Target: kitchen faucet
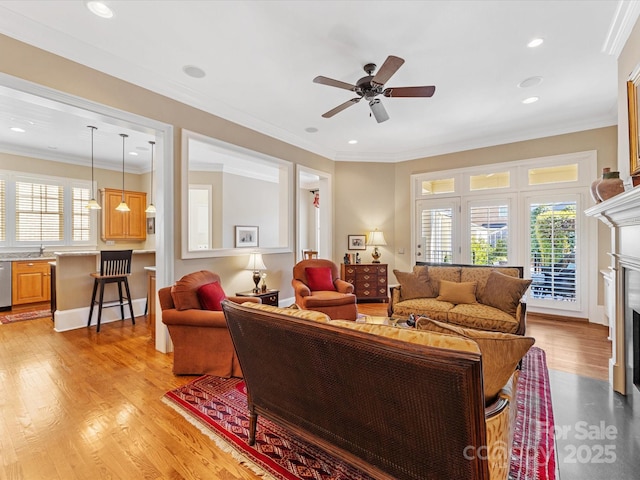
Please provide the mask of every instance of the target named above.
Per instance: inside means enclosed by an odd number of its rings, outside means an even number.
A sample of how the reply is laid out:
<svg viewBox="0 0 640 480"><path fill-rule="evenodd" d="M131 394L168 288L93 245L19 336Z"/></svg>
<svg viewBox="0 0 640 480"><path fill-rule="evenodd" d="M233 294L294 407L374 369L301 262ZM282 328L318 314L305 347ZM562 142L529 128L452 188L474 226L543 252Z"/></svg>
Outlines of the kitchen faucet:
<svg viewBox="0 0 640 480"><path fill-rule="evenodd" d="M43 256L45 247L41 244L39 250L39 255L42 257Z"/></svg>

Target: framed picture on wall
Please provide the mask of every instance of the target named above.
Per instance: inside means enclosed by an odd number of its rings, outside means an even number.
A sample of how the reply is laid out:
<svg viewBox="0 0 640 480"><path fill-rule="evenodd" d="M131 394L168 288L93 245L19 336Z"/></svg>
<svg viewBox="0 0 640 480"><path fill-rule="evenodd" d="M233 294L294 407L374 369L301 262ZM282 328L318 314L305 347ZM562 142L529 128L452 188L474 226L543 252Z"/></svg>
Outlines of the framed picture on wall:
<svg viewBox="0 0 640 480"><path fill-rule="evenodd" d="M258 247L258 226L235 226L235 248L250 247Z"/></svg>
<svg viewBox="0 0 640 480"><path fill-rule="evenodd" d="M639 128L639 112L638 103L639 99L638 90L640 86L640 65L635 70L627 84L628 115L629 131L630 175L640 175L640 159L639 137L640 133Z"/></svg>
<svg viewBox="0 0 640 480"><path fill-rule="evenodd" d="M366 250L366 235L353 234L355 235L348 235L348 250Z"/></svg>

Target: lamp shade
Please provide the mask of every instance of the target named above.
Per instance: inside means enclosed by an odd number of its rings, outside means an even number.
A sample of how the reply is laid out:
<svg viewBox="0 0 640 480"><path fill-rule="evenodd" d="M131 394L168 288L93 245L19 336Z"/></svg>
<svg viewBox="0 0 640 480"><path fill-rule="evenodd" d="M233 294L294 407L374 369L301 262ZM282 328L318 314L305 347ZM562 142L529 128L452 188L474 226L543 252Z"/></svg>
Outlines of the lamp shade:
<svg viewBox="0 0 640 480"><path fill-rule="evenodd" d="M267 268L264 263L262 257L261 253L251 253L249 256L249 260L247 265L245 269L253 271L264 270Z"/></svg>
<svg viewBox="0 0 640 480"><path fill-rule="evenodd" d="M376 230L369 232L367 239L366 245L371 246L386 246L387 244L383 232L376 229Z"/></svg>

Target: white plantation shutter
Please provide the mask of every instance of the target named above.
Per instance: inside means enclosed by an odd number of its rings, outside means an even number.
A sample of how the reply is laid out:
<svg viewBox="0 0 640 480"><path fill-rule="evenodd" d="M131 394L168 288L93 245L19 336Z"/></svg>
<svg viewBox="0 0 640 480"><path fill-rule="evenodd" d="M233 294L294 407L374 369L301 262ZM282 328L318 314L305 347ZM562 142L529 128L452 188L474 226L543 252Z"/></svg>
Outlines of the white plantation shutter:
<svg viewBox="0 0 640 480"><path fill-rule="evenodd" d="M576 256L577 252L576 223L576 217L577 205L575 201L562 201L564 202L530 203L530 264L532 280L531 292L533 299L544 301L576 302L577 298L576 282L577 276L577 267Z"/></svg>
<svg viewBox="0 0 640 480"><path fill-rule="evenodd" d="M0 179L0 241L6 241L6 199L5 201L6 193L6 189L5 185L6 183L4 179Z"/></svg>
<svg viewBox="0 0 640 480"><path fill-rule="evenodd" d="M33 241L50 242L64 240L63 197L63 188L59 185L16 181L16 241L23 242Z"/></svg>
<svg viewBox="0 0 640 480"><path fill-rule="evenodd" d="M79 242L88 241L90 238L90 211L87 206L91 194L90 189L79 187L72 187L72 240L75 242Z"/></svg>
<svg viewBox="0 0 640 480"><path fill-rule="evenodd" d="M472 264L481 265L509 264L508 254L509 236L509 208L508 203L493 205L469 206L470 249L468 253Z"/></svg>
<svg viewBox="0 0 640 480"><path fill-rule="evenodd" d="M428 262L449 263L453 263L453 223L454 207L444 207L442 208L423 208L420 212L420 233L419 248L420 260Z"/></svg>

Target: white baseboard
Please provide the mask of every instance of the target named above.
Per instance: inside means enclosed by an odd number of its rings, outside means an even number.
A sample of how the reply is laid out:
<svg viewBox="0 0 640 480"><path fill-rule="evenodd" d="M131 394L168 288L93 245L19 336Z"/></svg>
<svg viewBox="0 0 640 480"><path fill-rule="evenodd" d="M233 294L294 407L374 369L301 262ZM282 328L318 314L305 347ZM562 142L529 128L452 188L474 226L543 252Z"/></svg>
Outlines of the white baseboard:
<svg viewBox="0 0 640 480"><path fill-rule="evenodd" d="M57 309L54 313L54 331L60 332L82 328L86 328L90 307L83 307L75 309L61 311ZM104 324L116 321L121 321L120 314L120 309L117 307L109 307L102 310L101 324ZM146 303L146 298L132 300L134 315L137 317L143 315ZM96 305L93 313L91 325L95 326L97 322L98 309ZM130 317L128 305L125 305L124 310L126 322Z"/></svg>

